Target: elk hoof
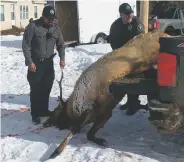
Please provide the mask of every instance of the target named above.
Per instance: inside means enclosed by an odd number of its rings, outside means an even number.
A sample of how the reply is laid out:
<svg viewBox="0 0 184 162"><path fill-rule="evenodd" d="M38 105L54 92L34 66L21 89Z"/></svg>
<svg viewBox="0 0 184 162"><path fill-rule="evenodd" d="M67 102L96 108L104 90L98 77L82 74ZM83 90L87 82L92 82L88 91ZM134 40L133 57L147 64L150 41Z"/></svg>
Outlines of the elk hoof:
<svg viewBox="0 0 184 162"><path fill-rule="evenodd" d="M51 159L53 159L59 155L59 153L57 149L51 154L52 155L48 158Z"/></svg>
<svg viewBox="0 0 184 162"><path fill-rule="evenodd" d="M49 127L54 125L49 121L51 120L48 120L43 123L43 127Z"/></svg>
<svg viewBox="0 0 184 162"><path fill-rule="evenodd" d="M91 141L101 146L107 147L108 146L108 142L104 139L100 138L95 138L93 139L88 139Z"/></svg>
<svg viewBox="0 0 184 162"><path fill-rule="evenodd" d="M107 147L108 146L108 142L104 139L100 138L95 139L98 141L96 143L101 146Z"/></svg>

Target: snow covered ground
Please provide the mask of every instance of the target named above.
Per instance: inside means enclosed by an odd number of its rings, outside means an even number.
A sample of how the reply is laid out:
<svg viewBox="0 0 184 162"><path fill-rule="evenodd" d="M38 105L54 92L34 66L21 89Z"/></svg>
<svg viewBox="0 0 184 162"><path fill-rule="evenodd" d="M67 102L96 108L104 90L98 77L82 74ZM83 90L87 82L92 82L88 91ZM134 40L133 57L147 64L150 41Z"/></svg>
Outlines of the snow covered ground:
<svg viewBox="0 0 184 162"><path fill-rule="evenodd" d="M146 111L140 111L135 115L131 117L125 115L125 112L119 110L119 105L114 109L112 118L106 123L104 128L99 131L97 135L108 140L109 145L108 148L101 147L87 140L86 134L91 125L85 127L80 133L73 137L69 144L61 155L54 159L50 160L47 159L68 132L68 130L60 131L54 127L40 130L41 125L37 126L32 124L29 110L23 112L24 108L29 108L29 88L26 76L27 68L24 63L24 59L21 47L22 36L2 36L1 39L1 162L32 162L47 161L78 162L158 162L180 162L184 161L184 136L177 134L171 136L165 135L159 135L154 127L149 122L147 119L149 115ZM79 46L75 48L66 48L66 66L64 70L63 91L64 98L67 99L71 93L77 79L83 70L100 57L111 50L110 46L107 44L102 45L93 45ZM50 108L52 111L57 104L57 97L59 94L59 90L57 82L55 80L51 94L50 101ZM54 58L56 79L60 79L59 60L58 56ZM141 103L146 105L147 101L146 96L140 96ZM119 103L122 104L126 102L126 97ZM13 135L11 137L7 135Z"/></svg>

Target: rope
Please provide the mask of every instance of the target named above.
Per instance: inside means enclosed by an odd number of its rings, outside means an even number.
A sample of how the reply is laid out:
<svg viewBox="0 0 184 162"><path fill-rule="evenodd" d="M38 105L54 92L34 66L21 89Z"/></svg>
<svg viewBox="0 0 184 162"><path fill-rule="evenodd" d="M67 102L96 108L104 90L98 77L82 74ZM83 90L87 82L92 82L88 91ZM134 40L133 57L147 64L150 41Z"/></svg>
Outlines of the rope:
<svg viewBox="0 0 184 162"><path fill-rule="evenodd" d="M1 118L3 118L12 114L17 111L15 110L10 110L9 113L8 113L1 115Z"/></svg>
<svg viewBox="0 0 184 162"><path fill-rule="evenodd" d="M29 133L36 133L36 134L40 133L41 129L42 130L47 128L43 128L41 125L40 127L30 130L27 131L22 133L12 134L5 135L1 135L1 138L10 137L16 137L28 134Z"/></svg>
<svg viewBox="0 0 184 162"><path fill-rule="evenodd" d="M67 18L63 24L61 28L61 31L63 29L66 23L71 15L75 8L75 6L74 6L69 14Z"/></svg>
<svg viewBox="0 0 184 162"><path fill-rule="evenodd" d="M28 134L29 133L37 133L38 134L41 130L45 129L47 129L42 126L39 127L34 129L29 130L29 129L25 132L21 133L11 134L5 135L1 135L1 138L8 137L16 137ZM18 111L16 110L10 110L10 112L2 115L1 118L11 115L16 112ZM19 108L18 110L22 112L29 111L30 111L30 108Z"/></svg>
<svg viewBox="0 0 184 162"><path fill-rule="evenodd" d="M18 111L16 110L10 110L6 109L10 112L8 113L6 113L2 115L1 114L1 118L3 118L7 116L11 115L16 112ZM20 112L30 111L30 108L19 108L18 110L22 111ZM2 109L1 108L1 110L2 110Z"/></svg>

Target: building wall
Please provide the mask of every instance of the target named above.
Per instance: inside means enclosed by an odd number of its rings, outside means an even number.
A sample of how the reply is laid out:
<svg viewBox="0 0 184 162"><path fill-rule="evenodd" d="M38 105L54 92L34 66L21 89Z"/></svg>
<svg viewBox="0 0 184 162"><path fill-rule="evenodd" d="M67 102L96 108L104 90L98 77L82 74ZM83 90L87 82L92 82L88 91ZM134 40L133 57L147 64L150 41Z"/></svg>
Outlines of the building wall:
<svg viewBox="0 0 184 162"><path fill-rule="evenodd" d="M30 0L26 0L20 1L21 0L17 1L1 1L1 5L4 5L4 7L5 21L1 22L3 21L0 22L1 24L1 30L11 29L12 27L12 25L17 25L15 26L24 28L28 25L30 17L31 18L36 19L40 17L42 15L42 11L44 7L45 3L46 2L42 0L39 0L39 4L38 2L33 2ZM20 6L28 6L28 17L25 18L27 19L21 19L21 17ZM11 19L11 4L14 4L15 6L14 12L15 18L15 19L13 22ZM37 6L37 18L34 17L34 6ZM22 15L23 17L23 14Z"/></svg>
<svg viewBox="0 0 184 162"><path fill-rule="evenodd" d="M29 22L30 17L31 18L35 19L39 18L41 16L44 5L45 4L35 4L31 2L22 1L20 2L16 5L16 14L17 12L16 16L17 14L16 22L16 26L24 28ZM27 6L27 5L29 6L28 9L29 12L28 19L20 19L20 8L21 4L23 7L23 5ZM37 6L38 16L37 18L34 17L34 6Z"/></svg>
<svg viewBox="0 0 184 162"><path fill-rule="evenodd" d="M8 29L12 28L11 16L10 9L10 3L8 2L1 2L1 5L4 5L4 16L5 14L4 18L5 16L5 21L1 21L0 24L1 22L1 30Z"/></svg>

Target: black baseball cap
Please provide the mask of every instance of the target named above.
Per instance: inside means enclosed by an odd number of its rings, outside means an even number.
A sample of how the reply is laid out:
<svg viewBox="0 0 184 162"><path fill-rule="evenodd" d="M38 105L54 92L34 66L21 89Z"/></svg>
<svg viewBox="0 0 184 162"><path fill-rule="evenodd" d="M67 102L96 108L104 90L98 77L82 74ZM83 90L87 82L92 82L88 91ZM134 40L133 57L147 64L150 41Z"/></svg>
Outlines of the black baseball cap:
<svg viewBox="0 0 184 162"><path fill-rule="evenodd" d="M119 8L119 13L124 13L125 15L129 15L134 12L131 7L128 3L124 3L120 5Z"/></svg>
<svg viewBox="0 0 184 162"><path fill-rule="evenodd" d="M47 6L45 6L43 10L42 15L46 17L50 20L54 20L56 17L55 9L51 6L49 5Z"/></svg>

